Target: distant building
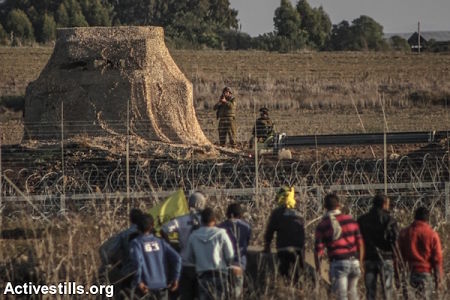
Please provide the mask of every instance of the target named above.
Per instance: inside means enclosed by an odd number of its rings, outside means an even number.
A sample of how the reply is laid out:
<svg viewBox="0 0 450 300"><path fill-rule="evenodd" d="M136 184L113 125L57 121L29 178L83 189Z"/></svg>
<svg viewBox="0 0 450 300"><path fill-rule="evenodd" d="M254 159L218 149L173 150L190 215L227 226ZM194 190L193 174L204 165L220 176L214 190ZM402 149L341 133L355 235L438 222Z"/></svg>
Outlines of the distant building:
<svg viewBox="0 0 450 300"><path fill-rule="evenodd" d="M420 45L421 51L428 50L431 46L433 51L450 51L450 31L424 31L420 33ZM413 33L388 33L384 35L384 39L388 40L394 36L398 36L408 41L412 51L418 51L418 32Z"/></svg>
<svg viewBox="0 0 450 300"><path fill-rule="evenodd" d="M421 51L429 49L431 46L433 51L450 51L450 31L425 31L420 33L420 43ZM413 51L417 51L419 46L418 43L418 33L414 32L408 39L408 43L410 44Z"/></svg>

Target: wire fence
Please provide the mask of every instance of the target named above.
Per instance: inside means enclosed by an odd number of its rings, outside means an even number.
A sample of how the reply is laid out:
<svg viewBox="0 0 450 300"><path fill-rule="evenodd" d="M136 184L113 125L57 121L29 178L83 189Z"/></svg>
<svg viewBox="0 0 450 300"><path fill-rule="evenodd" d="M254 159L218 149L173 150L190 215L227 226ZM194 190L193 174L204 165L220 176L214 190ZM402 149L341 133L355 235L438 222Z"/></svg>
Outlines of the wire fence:
<svg viewBox="0 0 450 300"><path fill-rule="evenodd" d="M343 155L330 155L330 148L312 147L299 151L299 156L292 160L278 160L270 156L259 156L258 151L248 149L255 123L247 122L239 125L238 136L238 147L243 150L213 155L205 154L205 148L195 146L171 145L148 141L148 137L141 134L154 126L151 122L130 119L129 114L122 120L87 121L70 119L70 114L61 104L61 117L53 122L26 123L24 127L24 142L19 145L0 146L0 206L4 214L25 207L44 215L71 209L80 210L92 205L101 206L116 200L136 201L140 199L153 202L180 188L186 191L203 190L215 197L233 198L258 202L262 196L272 197L276 188L283 185L296 186L306 208L305 214L310 217L321 213L321 201L326 191L338 191L352 201L348 204L355 213L365 210L369 197L380 191L390 194L399 208L408 209L420 203L438 207L444 218L448 218L449 140L435 145L391 146L384 145L369 147L349 148ZM202 130L209 139L217 141L217 121L207 119L202 121ZM176 132L167 130L166 134L169 139L178 140ZM289 127L290 120L283 120L280 127ZM40 140L27 139L29 135ZM445 129L446 125L441 123L440 128Z"/></svg>

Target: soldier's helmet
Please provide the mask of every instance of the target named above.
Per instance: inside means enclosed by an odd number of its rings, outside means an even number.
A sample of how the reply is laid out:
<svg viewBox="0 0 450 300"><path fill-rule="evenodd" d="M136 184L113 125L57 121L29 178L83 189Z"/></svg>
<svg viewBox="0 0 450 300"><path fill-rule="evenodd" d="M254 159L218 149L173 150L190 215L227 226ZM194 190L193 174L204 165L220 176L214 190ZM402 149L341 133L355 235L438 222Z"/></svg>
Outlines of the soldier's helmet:
<svg viewBox="0 0 450 300"><path fill-rule="evenodd" d="M199 211L199 210L203 210L206 204L206 196L202 193L198 191L196 191L190 195L188 199L188 203L189 207Z"/></svg>
<svg viewBox="0 0 450 300"><path fill-rule="evenodd" d="M261 114L268 114L269 110L267 109L269 108L263 107L261 108L259 109L261 110L259 110Z"/></svg>
<svg viewBox="0 0 450 300"><path fill-rule="evenodd" d="M226 88L225 86L222 93L224 94L226 92L230 92L231 95L232 93L232 91L230 87L226 86Z"/></svg>

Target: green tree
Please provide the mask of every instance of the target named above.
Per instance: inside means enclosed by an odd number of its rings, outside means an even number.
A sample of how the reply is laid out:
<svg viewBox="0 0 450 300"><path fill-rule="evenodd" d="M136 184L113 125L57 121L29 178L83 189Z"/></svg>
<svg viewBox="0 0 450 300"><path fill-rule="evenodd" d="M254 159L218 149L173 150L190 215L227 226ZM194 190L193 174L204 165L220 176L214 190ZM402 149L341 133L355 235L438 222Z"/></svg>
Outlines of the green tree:
<svg viewBox="0 0 450 300"><path fill-rule="evenodd" d="M323 9L322 7L316 8L312 8L306 0L300 0L297 4L296 8L301 17L301 29L308 33L308 44L314 48L323 49L330 36L332 24L328 15Z"/></svg>
<svg viewBox="0 0 450 300"><path fill-rule="evenodd" d="M4 28L3 27L1 23L0 24L0 45L7 45L8 43L8 35Z"/></svg>
<svg viewBox="0 0 450 300"><path fill-rule="evenodd" d="M278 38L277 42L279 46L279 50L284 52L299 49L305 46L306 41L307 37L307 33L301 29L301 19L300 15L289 0L281 0L280 5L275 11L274 22L275 32Z"/></svg>
<svg viewBox="0 0 450 300"><path fill-rule="evenodd" d="M70 27L84 27L89 26L83 14L80 3L76 0L64 0L62 4L66 7L65 8L67 12L68 18L69 21L67 26Z"/></svg>
<svg viewBox="0 0 450 300"><path fill-rule="evenodd" d="M411 51L411 47L407 41L407 40L399 36L392 36L389 40L389 42L393 50L400 51L409 52Z"/></svg>
<svg viewBox="0 0 450 300"><path fill-rule="evenodd" d="M70 23L70 21L68 13L66 7L63 3L61 3L58 8L56 12L56 15L57 27L69 27Z"/></svg>
<svg viewBox="0 0 450 300"><path fill-rule="evenodd" d="M56 23L52 15L44 14L42 22L42 27L40 41L44 43L47 43L56 39Z"/></svg>
<svg viewBox="0 0 450 300"><path fill-rule="evenodd" d="M208 20L217 25L222 29L238 29L238 22L237 18L238 12L230 7L230 0L210 0L208 1L203 1L209 3L209 11L204 12Z"/></svg>
<svg viewBox="0 0 450 300"><path fill-rule="evenodd" d="M21 39L23 41L34 41L34 33L32 25L26 14L22 10L18 9L13 9L8 15L6 23L8 32L13 32L14 37Z"/></svg>
<svg viewBox="0 0 450 300"><path fill-rule="evenodd" d="M353 37L357 50L381 50L385 47L385 43L383 39L383 27L373 19L368 16L363 15L358 18L352 21L352 29Z"/></svg>
<svg viewBox="0 0 450 300"><path fill-rule="evenodd" d="M339 50L337 51L346 50L356 51L363 50L386 50L388 47L383 38L383 27L371 18L367 16L362 16L352 21L351 25L345 20L338 24L333 26L329 46L330 50Z"/></svg>
<svg viewBox="0 0 450 300"><path fill-rule="evenodd" d="M334 25L331 34L329 46L328 49L338 51L349 50L354 50L355 46L353 44L353 34L349 22L344 20L338 24Z"/></svg>
<svg viewBox="0 0 450 300"><path fill-rule="evenodd" d="M111 26L111 17L113 9L109 3L105 2L104 4L99 0L81 0L80 2L82 9L83 15L85 16L86 20L90 26Z"/></svg>
<svg viewBox="0 0 450 300"><path fill-rule="evenodd" d="M311 38L316 45L319 49L323 49L328 41L330 37L331 33L332 23L328 14L324 11L322 6L321 6L317 9L315 9L315 13L316 17L318 20L318 30L311 35Z"/></svg>

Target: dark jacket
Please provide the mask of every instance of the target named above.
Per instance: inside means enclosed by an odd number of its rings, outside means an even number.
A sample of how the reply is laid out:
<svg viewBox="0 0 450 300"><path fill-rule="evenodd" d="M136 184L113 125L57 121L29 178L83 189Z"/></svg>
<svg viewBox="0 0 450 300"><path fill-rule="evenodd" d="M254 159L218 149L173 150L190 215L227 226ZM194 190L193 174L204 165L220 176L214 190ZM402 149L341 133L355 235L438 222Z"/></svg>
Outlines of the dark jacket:
<svg viewBox="0 0 450 300"><path fill-rule="evenodd" d="M241 219L233 220L228 219L220 224L218 227L226 230L229 237L232 242L235 253L235 259L234 263L241 266L244 270L246 268L247 260L247 250L249 243L251 235L251 228L249 224Z"/></svg>
<svg viewBox="0 0 450 300"><path fill-rule="evenodd" d="M276 246L277 250L288 247L293 247L299 249L304 249L305 238L304 225L304 220L295 209L289 209L283 206L280 206L273 211L269 219L265 235L265 250L269 249L274 233L277 232Z"/></svg>
<svg viewBox="0 0 450 300"><path fill-rule="evenodd" d="M230 118L235 117L235 112L236 102L234 97L230 97L225 103L220 102L218 103L214 106L214 110L216 110L216 115L218 119L223 118Z"/></svg>
<svg viewBox="0 0 450 300"><path fill-rule="evenodd" d="M395 244L399 231L396 220L390 215L388 211L378 208L372 208L369 212L361 216L358 221L365 245L365 260L378 261L382 259L393 259L393 247Z"/></svg>
<svg viewBox="0 0 450 300"><path fill-rule="evenodd" d="M255 125L252 130L252 135L255 136L255 128L256 130L256 137L265 139L270 135L273 133L273 124L270 118L268 116L266 117L261 117L256 120Z"/></svg>

